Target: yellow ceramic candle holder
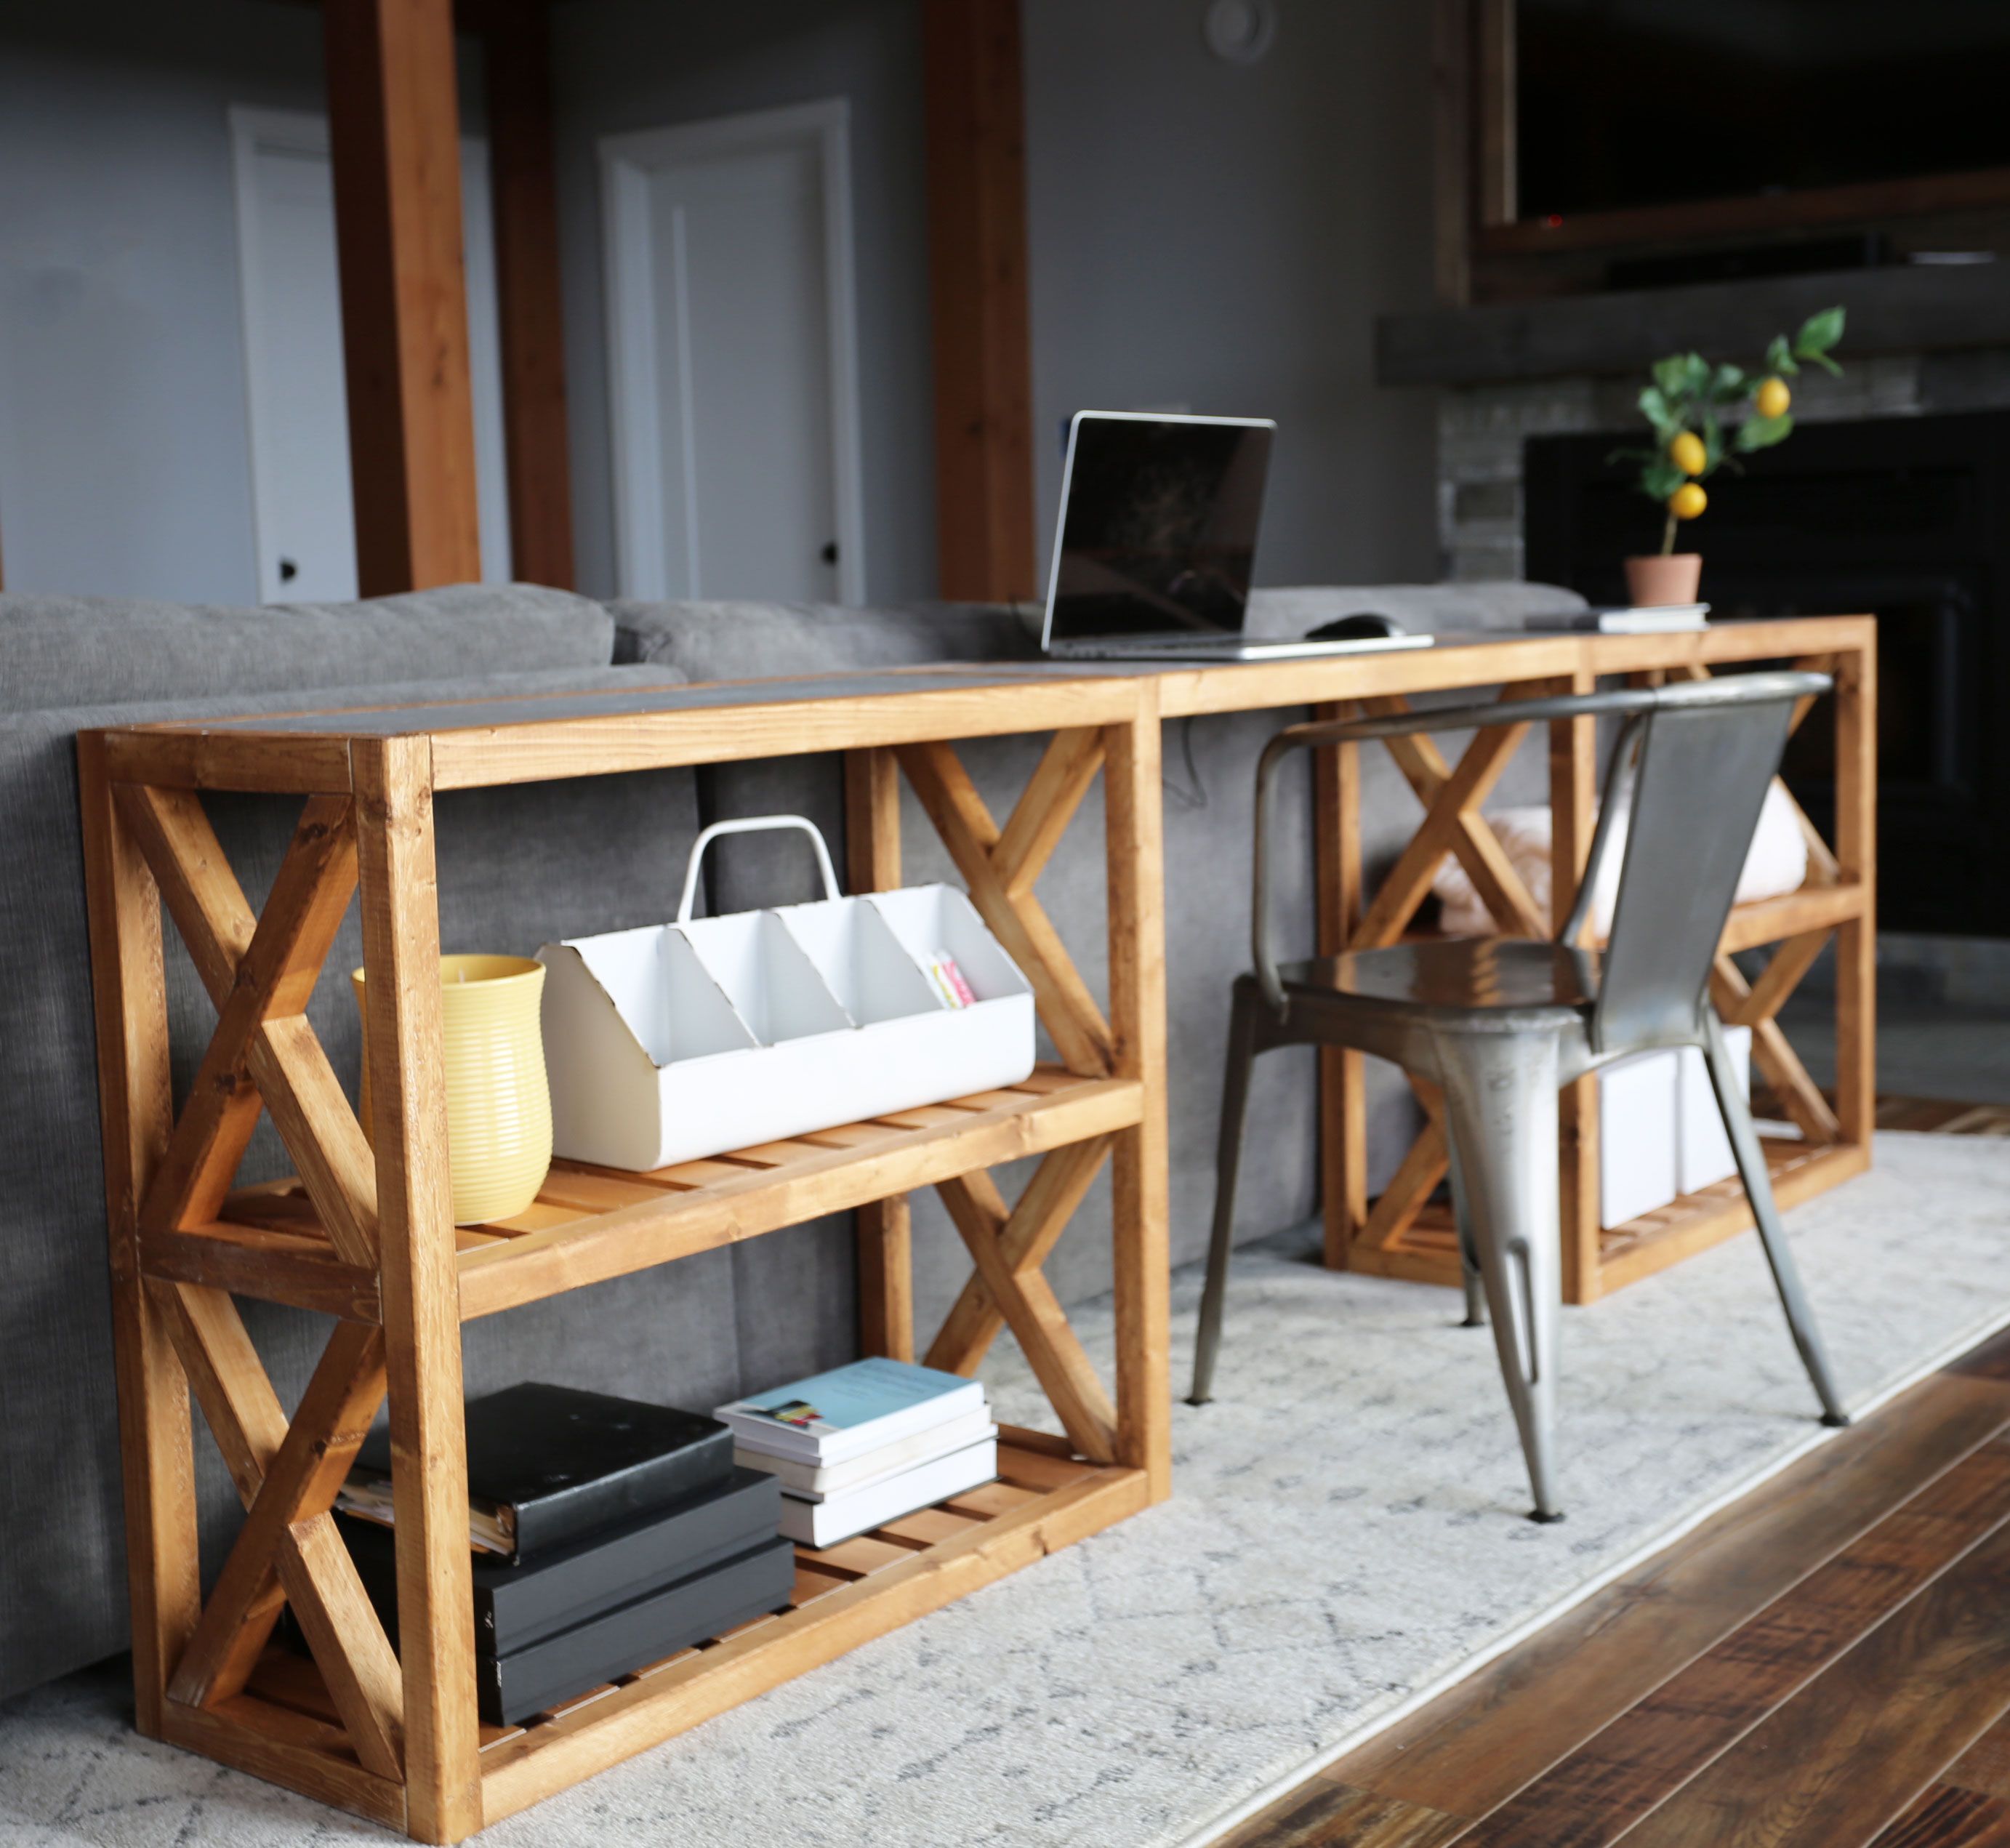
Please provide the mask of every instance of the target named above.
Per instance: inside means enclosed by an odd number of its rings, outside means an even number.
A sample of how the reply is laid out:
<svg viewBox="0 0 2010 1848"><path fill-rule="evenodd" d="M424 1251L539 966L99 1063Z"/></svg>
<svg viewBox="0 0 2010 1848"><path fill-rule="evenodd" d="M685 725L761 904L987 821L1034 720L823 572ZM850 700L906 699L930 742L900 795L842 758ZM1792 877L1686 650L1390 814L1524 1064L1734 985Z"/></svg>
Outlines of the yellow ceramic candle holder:
<svg viewBox="0 0 2010 1848"><path fill-rule="evenodd" d="M447 1094L449 1167L454 1224L474 1224L511 1217L531 1205L547 1174L553 1151L550 1099L541 1033L541 1000L545 971L535 960L510 956L467 954L442 957L443 1057ZM364 971L358 968L351 977L364 1027L360 1118L367 1137L371 1133L369 1036Z"/></svg>

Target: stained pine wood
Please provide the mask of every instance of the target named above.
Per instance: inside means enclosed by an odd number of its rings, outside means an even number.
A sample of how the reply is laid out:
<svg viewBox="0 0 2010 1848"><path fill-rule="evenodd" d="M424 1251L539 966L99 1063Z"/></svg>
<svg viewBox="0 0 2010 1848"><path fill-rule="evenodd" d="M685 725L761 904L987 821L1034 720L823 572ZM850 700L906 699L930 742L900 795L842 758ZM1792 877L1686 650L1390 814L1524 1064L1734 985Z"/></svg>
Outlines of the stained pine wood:
<svg viewBox="0 0 2010 1848"><path fill-rule="evenodd" d="M135 1295L162 1323L167 1361L191 1381L250 1514L206 1615L196 1612L192 1574L175 1647L158 1651L186 1699L152 1698L164 1736L427 1839L446 1841L1146 1505L1167 1490L1161 823L1151 681L990 679L979 669L960 690L922 673L897 697L876 676L833 677L858 691L703 698L660 711L575 712L554 726L484 727L474 766L505 783L559 770L603 774L651 754L693 761L760 751L787 714L816 713L790 735L862 752L853 799L866 813L854 856L875 883L898 880L893 749L918 743L1001 913L1018 920L1081 1019L1103 1036L1103 1075L1042 1066L1017 1085L640 1175L558 1163L530 1210L485 1227L452 1226L440 1064L432 800L451 709L403 709L389 730L291 731L219 741L212 728L87 738L110 830L126 829L137 878L105 887L98 930L130 933L132 1007L102 983L109 1078L155 1057L163 896L224 1018L214 1064L237 1097L236 1055L300 1164L301 1177L236 1190L205 1220L181 1196L125 1243L115 1199L114 1252L136 1245ZM1000 1480L801 1562L792 1607L577 1697L521 1729L475 1725L459 1320L867 1202L940 1183L982 1221L980 1317L1001 1312L1033 1354L1071 1436L1004 1430ZM1114 1150L1119 1356L1113 1403L1038 1269L1107 1149ZM1110 994L1106 1017L1032 896L1039 870L1095 776L1106 769ZM354 1160L361 1133L298 1006L353 879L361 891L376 1139ZM389 1396L402 1625L395 1658L328 1519L327 1505L382 1391ZM310 793L304 826L262 919L253 913L202 811L200 789L213 777ZM339 1324L314 1381L289 1421L227 1292L237 1290L332 1312ZM976 732L1060 731L1028 790L1000 830L942 739L961 714ZM283 1594L318 1664L311 1689L272 1676L265 1641ZM177 1567L154 1546L133 1558L135 1612L170 1611ZM136 1427L152 1481L186 1481L186 1400L181 1433ZM1056 1154L1010 1213L984 1170L1021 1157ZM169 1136L165 1096L144 1154L155 1164ZM227 1150L189 1167L227 1173Z"/></svg>
<svg viewBox="0 0 2010 1848"><path fill-rule="evenodd" d="M900 766L968 883L971 902L1032 983L1042 1021L1071 1069L1099 1073L1111 1070L1110 1029L1037 898L1028 890L1014 896L996 863L1002 833L954 752L939 743L902 747Z"/></svg>
<svg viewBox="0 0 2010 1848"><path fill-rule="evenodd" d="M463 251L457 94L452 0L332 0L322 9L360 592L369 596L481 578L473 418Z"/></svg>
<svg viewBox="0 0 2010 1848"><path fill-rule="evenodd" d="M1727 1018L1753 1028L1756 1061L1806 1138L1806 1146L1771 1158L1785 1203L1859 1171L1868 1161L1868 1114L1847 1126L1795 1054L1774 1016L1830 933L1866 915L1874 892L1874 849L1845 865L1795 809L1810 841L1810 880L1799 892L1733 908L1721 940L1712 989ZM1546 936L1548 929L1480 808L1523 728L1506 726L1476 735L1455 769L1427 735L1387 741L1386 748L1426 809L1424 817L1358 922L1358 885L1344 888L1337 859L1324 843L1334 828L1350 833L1358 791L1316 766L1321 942L1373 948L1405 937L1444 858L1455 855L1504 934ZM1607 673L1642 684L1706 678L1713 666L1787 656L1804 666L1838 671L1838 720L1847 698L1875 708L1861 673L1874 637L1861 619L1822 619L1807 626L1767 624L1776 653L1764 656L1745 626L1687 636L1674 649L1640 650L1641 638L1585 638L1575 654L1521 641L1435 649L1412 687L1394 681L1408 661L1355 680L1362 710L1379 713L1408 710L1410 693L1445 687L1447 671L1475 677L1483 659L1498 669L1508 697L1591 690ZM1461 1273L1458 1248L1434 1196L1447 1169L1441 1128L1431 1116L1373 1205L1352 1197L1361 1063L1326 1054L1321 1059L1326 1262L1386 1276L1456 1285ZM1581 1305L1736 1235L1751 1224L1742 1194L1707 1189L1618 1228L1598 1223L1596 1086L1585 1079L1559 1099L1564 1299ZM1571 903L1589 844L1596 798L1596 726L1582 720L1550 727L1553 894L1558 910ZM1161 711L1227 709L1221 677L1182 670L1159 677ZM1837 1014L1859 1066L1870 1068L1875 998L1859 979ZM1755 991L1730 958L1733 951L1784 941ZM1860 759L1861 713L1849 748Z"/></svg>
<svg viewBox="0 0 2010 1848"><path fill-rule="evenodd" d="M1004 1249L1011 1218L989 1177L981 1172L946 1179L938 1189L984 1283L987 1300L1010 1327L1027 1360L1072 1441L1083 1455L1101 1463L1113 1461L1117 1454L1115 1413L1105 1390L1071 1328L1060 1304L1035 1263L1013 1261ZM1024 1246L1029 1249L1038 1235L1038 1228L1025 1235Z"/></svg>
<svg viewBox="0 0 2010 1848"><path fill-rule="evenodd" d="M1835 727L1835 855L1839 879L1859 885L1863 901L1854 916L1839 923L1836 940L1837 1022L1837 1115L1843 1136L1853 1141L1868 1139L1875 1116L1876 909L1874 887L1877 786L1877 659L1874 647L1838 656Z"/></svg>
<svg viewBox="0 0 2010 1848"><path fill-rule="evenodd" d="M861 1345L863 1352L907 1361L914 1360L911 1210L905 1194L866 1203L858 1209L855 1232ZM899 768L892 752L882 748L846 752L846 845L849 887L854 893L897 889L902 880Z"/></svg>
<svg viewBox="0 0 2010 1848"><path fill-rule="evenodd" d="M890 1122L815 1132L801 1139L804 1151L783 1166L753 1167L728 1163L691 1164L663 1171L649 1199L598 1212L571 1210L553 1224L467 1251L460 1259L460 1312L469 1319L716 1247L999 1164L1134 1125L1145 1107L1142 1086L1129 1079L1072 1080L1062 1073L1060 1088L993 1093L968 1108L946 1105L946 1116L905 1128ZM862 1129L870 1139L861 1146L851 1139Z"/></svg>
<svg viewBox="0 0 2010 1848"><path fill-rule="evenodd" d="M487 0L482 17L505 439L513 574L519 581L571 588L574 566L549 0Z"/></svg>
<svg viewBox="0 0 2010 1848"><path fill-rule="evenodd" d="M139 1206L168 1142L172 1117L160 897L152 876L114 800L101 739L80 740L79 766L111 1275L114 1363L117 1381L137 1722L144 1734L165 1736L165 1684L197 1619L200 1600L190 1414L186 1381L160 1310L144 1287L139 1246Z"/></svg>
<svg viewBox="0 0 2010 1848"><path fill-rule="evenodd" d="M946 598L1010 601L1035 594L1032 422L1025 173L1025 117L1018 9L1014 0L936 0L922 11L936 433L938 579Z"/></svg>
<svg viewBox="0 0 2010 1848"><path fill-rule="evenodd" d="M643 1679L620 1686L574 1718L533 1729L484 1757L485 1815L492 1823L605 1766L679 1733L753 1694L936 1608L1145 1506L1150 1497L1145 1472L1121 1467L1095 1470L1076 1464L1064 1482L989 1521L946 1516L912 1516L876 1531L875 1537L914 1532L925 1541L907 1561L887 1566ZM1018 1458L1001 1446L1001 1467L1009 1470Z"/></svg>
<svg viewBox="0 0 2010 1848"><path fill-rule="evenodd" d="M1106 882L1113 1062L1117 1075L1141 1087L1138 1118L1115 1137L1113 1165L1113 1256L1119 1459L1146 1472L1151 1500L1162 1500L1171 1492L1171 1447L1169 1394L1168 1184L1164 880L1160 734L1156 712L1142 701L1133 722L1106 727L1104 736Z"/></svg>
<svg viewBox="0 0 2010 1848"><path fill-rule="evenodd" d="M1065 1145L1045 1157L1019 1201L995 1232L998 1258L1010 1276L1017 1278L1042 1266L1108 1155L1111 1139L1106 1136ZM959 1295L929 1349L926 1364L949 1372L973 1375L1006 1320L979 1267ZM987 1220L990 1214L981 1206L976 1217Z"/></svg>
<svg viewBox="0 0 2010 1848"><path fill-rule="evenodd" d="M359 745L356 755L362 917L378 1206L403 1698L407 1802L412 1832L424 1838L457 1841L482 1823L475 1693L459 1295L449 1171L430 759L424 739L391 739Z"/></svg>
<svg viewBox="0 0 2010 1848"><path fill-rule="evenodd" d="M1323 1258L1329 1267L1343 1267L1347 1252L1367 1217L1366 1129L1363 1055L1351 1049L1323 1046L1319 1049L1321 1186ZM1344 951L1360 922L1362 877L1359 831L1354 824L1360 797L1360 753L1358 746L1343 745L1313 753L1314 839L1316 944L1322 957ZM1315 720L1334 721L1345 715L1346 707L1330 702L1314 709Z"/></svg>

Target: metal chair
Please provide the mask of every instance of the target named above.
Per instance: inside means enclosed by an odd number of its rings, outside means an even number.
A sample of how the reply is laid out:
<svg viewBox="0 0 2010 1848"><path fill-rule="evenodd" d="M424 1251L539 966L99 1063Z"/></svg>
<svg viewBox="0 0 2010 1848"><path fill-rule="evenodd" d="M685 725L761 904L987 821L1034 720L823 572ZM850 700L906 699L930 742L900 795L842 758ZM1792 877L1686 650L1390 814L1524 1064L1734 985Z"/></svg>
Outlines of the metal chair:
<svg viewBox="0 0 2010 1848"><path fill-rule="evenodd" d="M1708 977L1766 791L1781 759L1794 703L1831 688L1827 675L1769 671L1650 689L1619 690L1291 727L1270 741L1258 768L1252 926L1255 972L1236 979L1220 1141L1216 1209L1191 1403L1206 1403L1220 1343L1239 1156L1251 1066L1258 1054L1294 1043L1344 1047L1389 1059L1441 1087L1470 1324L1479 1322L1483 1295L1541 1522L1559 1519L1551 1442L1561 1273L1557 1099L1560 1089L1607 1062L1653 1048L1701 1049L1795 1342L1831 1426L1847 1423L1778 1215L1765 1159L1707 993ZM1422 732L1594 716L1624 716L1577 904L1553 942L1456 939L1343 954L1277 967L1270 950L1266 880L1271 788L1279 763L1292 752ZM1629 815L1614 920L1603 952L1575 948L1620 813ZM1629 802L1622 791L1637 743Z"/></svg>

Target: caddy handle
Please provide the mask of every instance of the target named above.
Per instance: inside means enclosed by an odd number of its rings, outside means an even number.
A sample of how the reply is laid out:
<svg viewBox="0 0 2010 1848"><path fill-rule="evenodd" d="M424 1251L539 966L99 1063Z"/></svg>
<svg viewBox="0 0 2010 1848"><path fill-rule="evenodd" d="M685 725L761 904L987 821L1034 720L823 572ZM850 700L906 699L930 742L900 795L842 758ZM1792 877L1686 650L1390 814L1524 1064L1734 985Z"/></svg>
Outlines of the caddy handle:
<svg viewBox="0 0 2010 1848"><path fill-rule="evenodd" d="M676 921L681 925L691 920L702 857L708 846L719 836L755 831L797 829L809 834L828 900L841 896L828 848L819 828L806 817L794 815L774 815L719 822L707 826L700 833L691 850Z"/></svg>

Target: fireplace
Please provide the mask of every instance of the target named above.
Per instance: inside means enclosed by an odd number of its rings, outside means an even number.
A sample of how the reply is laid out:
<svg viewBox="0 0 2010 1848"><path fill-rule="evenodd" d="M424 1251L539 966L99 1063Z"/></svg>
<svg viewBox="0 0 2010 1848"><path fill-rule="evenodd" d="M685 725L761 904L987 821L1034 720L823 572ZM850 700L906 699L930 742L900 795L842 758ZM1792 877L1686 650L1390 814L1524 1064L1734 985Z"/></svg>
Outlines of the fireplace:
<svg viewBox="0 0 2010 1848"><path fill-rule="evenodd" d="M1784 446L1749 458L1742 477L1721 471L1710 482L1710 510L1685 533L1705 554L1703 590L1715 619L1871 612L1880 620L1880 923L1889 930L2010 937L2010 411L1991 411L1801 425ZM1662 517L1607 460L1614 446L1639 440L1629 433L1529 437L1523 458L1525 567L1529 578L1573 586L1595 602L1624 602L1621 559L1658 545ZM1795 794L1826 829L1834 801L1830 742L1820 708L1792 745L1784 773Z"/></svg>

